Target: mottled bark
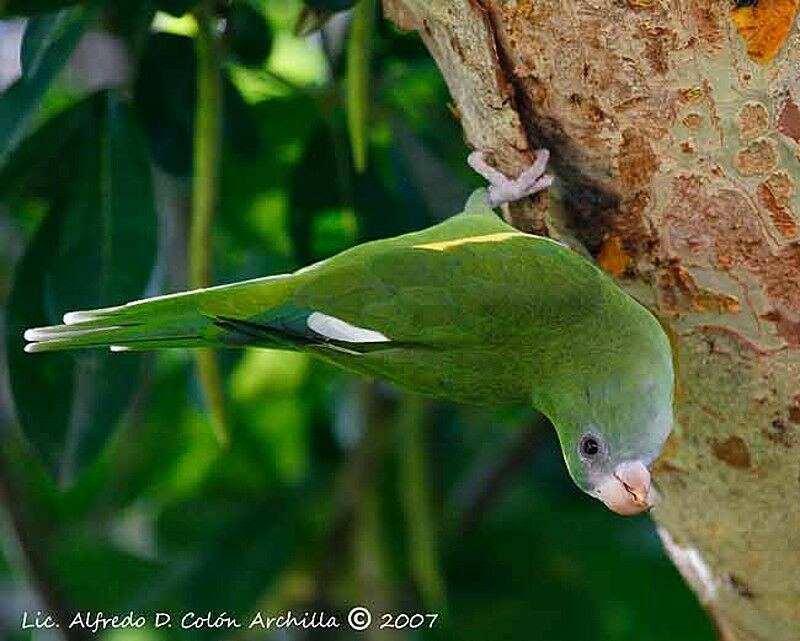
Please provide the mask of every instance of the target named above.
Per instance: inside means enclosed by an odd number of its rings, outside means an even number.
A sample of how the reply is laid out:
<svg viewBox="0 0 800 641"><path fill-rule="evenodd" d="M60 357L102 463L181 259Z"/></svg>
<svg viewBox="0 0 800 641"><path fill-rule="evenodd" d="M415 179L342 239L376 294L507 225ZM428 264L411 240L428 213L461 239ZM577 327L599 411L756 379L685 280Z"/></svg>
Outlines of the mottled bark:
<svg viewBox="0 0 800 641"><path fill-rule="evenodd" d="M800 640L800 209L800 39L795 0L760 0L757 14L736 12L728 0L384 0L384 10L401 28L418 30L446 79L470 146L492 150L497 167L514 176L526 165L535 146L550 147L558 183L544 203L518 205L510 215L517 225L567 237L587 250L631 292L659 313L674 335L679 366L678 425L654 475L662 498L654 514L668 551L716 621L722 639L737 640Z"/></svg>

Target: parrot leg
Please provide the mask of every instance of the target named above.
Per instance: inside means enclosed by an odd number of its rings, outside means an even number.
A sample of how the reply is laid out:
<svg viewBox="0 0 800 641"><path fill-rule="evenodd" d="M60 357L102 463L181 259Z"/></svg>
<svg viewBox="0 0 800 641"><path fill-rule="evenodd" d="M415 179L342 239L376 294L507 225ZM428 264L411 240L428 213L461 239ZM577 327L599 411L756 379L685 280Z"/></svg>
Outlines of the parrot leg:
<svg viewBox="0 0 800 641"><path fill-rule="evenodd" d="M489 201L492 206L496 207L502 204L516 201L535 194L546 189L552 184L553 177L544 173L549 159L549 150L541 149L536 152L535 162L515 179L509 178L489 164L485 158L485 152L481 151L472 152L467 159L469 165L478 173L489 181Z"/></svg>

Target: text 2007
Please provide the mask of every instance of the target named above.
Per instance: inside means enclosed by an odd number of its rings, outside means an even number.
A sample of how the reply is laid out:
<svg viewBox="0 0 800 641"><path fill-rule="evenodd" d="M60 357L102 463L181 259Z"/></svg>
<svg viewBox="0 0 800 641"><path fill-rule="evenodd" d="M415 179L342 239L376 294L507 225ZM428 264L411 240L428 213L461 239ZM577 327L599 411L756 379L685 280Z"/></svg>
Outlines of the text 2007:
<svg viewBox="0 0 800 641"><path fill-rule="evenodd" d="M423 614L419 613L409 614L404 613L392 614L388 613L382 615L380 629L395 629L399 630L406 629L418 629L424 627L432 630L438 618L438 613L433 613Z"/></svg>

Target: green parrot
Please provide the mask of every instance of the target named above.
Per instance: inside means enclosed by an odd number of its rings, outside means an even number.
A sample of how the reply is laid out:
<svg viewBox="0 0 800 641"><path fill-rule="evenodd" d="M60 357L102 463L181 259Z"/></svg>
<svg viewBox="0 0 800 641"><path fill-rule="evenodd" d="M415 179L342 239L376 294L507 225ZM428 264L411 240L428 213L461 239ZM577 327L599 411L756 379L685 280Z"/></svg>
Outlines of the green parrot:
<svg viewBox="0 0 800 641"><path fill-rule="evenodd" d="M576 485L620 514L636 514L651 507L652 492L648 468L660 452L673 424L673 367L670 343L657 319L588 260L555 240L521 233L498 217L492 208L547 188L552 179L544 173L548 152L540 150L533 165L513 181L489 166L481 152L472 153L468 162L491 182L490 188L475 191L460 214L422 231L362 244L296 272L142 300L110 308L66 313L62 325L26 330L26 352L105 347L113 351L203 347L231 348L256 347L304 351L348 370L427 395L484 406L530 403L554 424L569 472Z"/></svg>

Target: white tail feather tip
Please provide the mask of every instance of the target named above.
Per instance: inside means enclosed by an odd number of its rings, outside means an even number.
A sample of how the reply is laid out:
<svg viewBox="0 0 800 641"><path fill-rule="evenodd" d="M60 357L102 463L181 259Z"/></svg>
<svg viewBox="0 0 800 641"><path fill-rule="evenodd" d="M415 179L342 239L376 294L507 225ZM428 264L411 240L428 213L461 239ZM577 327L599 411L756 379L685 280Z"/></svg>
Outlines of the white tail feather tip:
<svg viewBox="0 0 800 641"><path fill-rule="evenodd" d="M64 314L63 319L63 323L67 325L71 325L89 321L95 320L96 316L92 311L76 311Z"/></svg>
<svg viewBox="0 0 800 641"><path fill-rule="evenodd" d="M39 342L48 340L73 339L114 330L120 329L122 326L109 326L83 329L68 329L61 327L49 327L33 328L25 331L24 338L29 341Z"/></svg>

